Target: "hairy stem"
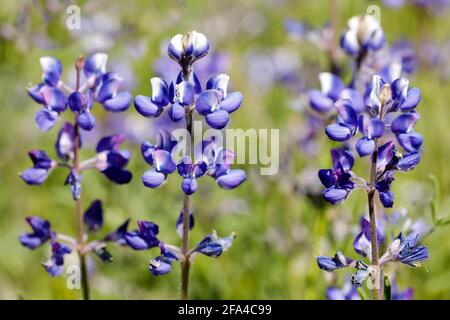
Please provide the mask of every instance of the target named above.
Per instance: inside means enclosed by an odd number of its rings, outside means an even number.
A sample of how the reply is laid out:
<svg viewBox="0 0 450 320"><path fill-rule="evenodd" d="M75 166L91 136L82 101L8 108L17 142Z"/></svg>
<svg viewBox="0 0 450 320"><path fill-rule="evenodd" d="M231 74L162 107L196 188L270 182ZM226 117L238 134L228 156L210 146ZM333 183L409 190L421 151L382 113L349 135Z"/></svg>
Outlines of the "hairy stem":
<svg viewBox="0 0 450 320"><path fill-rule="evenodd" d="M183 223L182 236L182 255L183 257L181 261L181 300L188 300L189 277L190 265L190 259L188 254L189 250L189 238L190 216L190 195L184 195L183 208L183 215L182 219ZM193 126L193 120L192 111L187 106L185 120L186 118L186 128L190 136L190 142L189 148L192 161L194 156ZM191 71L188 63L184 63L182 68L183 78L186 81L188 81L190 76Z"/></svg>
<svg viewBox="0 0 450 320"><path fill-rule="evenodd" d="M80 266L81 280L82 294L84 300L90 300L89 285L88 274L87 274L85 254L84 252L85 240L84 234L83 213L81 198L81 193L76 202L77 229L78 231L78 251ZM74 125L74 150L73 167L78 176L80 170L79 147L80 140L79 128L76 116L75 114ZM81 56L77 58L75 65L76 71L76 91L79 91L80 87L80 74L84 63L84 59Z"/></svg>
<svg viewBox="0 0 450 320"><path fill-rule="evenodd" d="M370 187L368 194L368 207L370 223L371 243L371 259L372 265L378 265L379 263L378 243L377 234L377 227L375 207L375 199L376 191L375 187L376 173L378 153L378 147L376 142L376 147L374 152L372 154L371 158ZM382 298L380 293L382 290L381 283L373 283L373 288L372 292L373 296L373 299L378 300ZM375 279L379 279L376 276Z"/></svg>

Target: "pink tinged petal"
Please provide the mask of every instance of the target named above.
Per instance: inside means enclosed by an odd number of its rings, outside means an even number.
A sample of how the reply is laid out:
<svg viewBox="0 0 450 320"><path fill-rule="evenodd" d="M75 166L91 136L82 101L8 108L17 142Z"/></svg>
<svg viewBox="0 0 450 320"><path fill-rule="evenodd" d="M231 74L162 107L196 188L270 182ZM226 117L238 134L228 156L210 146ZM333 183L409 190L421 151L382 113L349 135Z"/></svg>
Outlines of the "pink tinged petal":
<svg viewBox="0 0 450 320"><path fill-rule="evenodd" d="M337 76L331 73L325 72L319 74L319 79L321 87L321 90L322 94L332 99L333 100L337 100L341 92L345 87L345 86L341 79Z"/></svg>
<svg viewBox="0 0 450 320"><path fill-rule="evenodd" d="M343 121L345 125L353 129L357 127L358 123L358 117L353 107L351 100L343 99L336 101L335 106L342 121Z"/></svg>
<svg viewBox="0 0 450 320"><path fill-rule="evenodd" d="M238 169L234 169L236 170L230 170L227 174L223 175L216 179L217 184L222 188L225 189L233 189L237 187L241 184L246 180L246 176L245 171Z"/></svg>
<svg viewBox="0 0 450 320"><path fill-rule="evenodd" d="M400 145L408 152L414 152L418 151L423 143L423 137L419 133L413 132L412 133L402 134L397 135L397 138Z"/></svg>
<svg viewBox="0 0 450 320"><path fill-rule="evenodd" d="M181 58L183 54L183 46L182 41L183 35L181 34L176 34L170 41L168 47L168 55L173 59L177 61L179 61Z"/></svg>
<svg viewBox="0 0 450 320"><path fill-rule="evenodd" d="M82 129L87 131L91 131L94 128L95 124L95 118L90 112L86 110L78 114L77 118L77 122Z"/></svg>
<svg viewBox="0 0 450 320"><path fill-rule="evenodd" d="M348 127L340 125L341 124L331 124L326 127L325 132L330 139L334 141L341 141L339 142L345 141L351 138L352 137L352 133L350 129Z"/></svg>
<svg viewBox="0 0 450 320"><path fill-rule="evenodd" d="M418 114L414 112L410 112L412 113L403 114L397 117L391 124L391 131L396 134L409 133L415 125L416 121L420 118Z"/></svg>
<svg viewBox="0 0 450 320"><path fill-rule="evenodd" d="M400 107L401 111L410 111L412 110L420 103L421 99L421 93L419 89L417 88L413 88L408 91L406 99Z"/></svg>
<svg viewBox="0 0 450 320"><path fill-rule="evenodd" d="M194 31L193 30L191 35L192 39L193 51L192 53L195 58L198 59L204 56L208 53L209 48L209 44L207 39L205 35L201 33Z"/></svg>
<svg viewBox="0 0 450 320"><path fill-rule="evenodd" d="M238 109L242 103L243 97L242 93L238 92L234 92L230 94L224 99L219 103L220 109L222 109L228 112L229 113L231 113Z"/></svg>
<svg viewBox="0 0 450 320"><path fill-rule="evenodd" d="M56 86L58 83L60 79L62 72L63 67L62 66L61 62L59 60L52 57L41 57L40 62L43 74L43 81L45 82L51 86Z"/></svg>
<svg viewBox="0 0 450 320"><path fill-rule="evenodd" d="M58 113L54 111L50 111L50 110L44 108L37 112L36 115L35 120L40 130L45 131L49 131L55 124L58 118Z"/></svg>
<svg viewBox="0 0 450 320"><path fill-rule="evenodd" d="M220 90L225 98L227 95L227 89L230 77L226 74L222 73L210 78L207 83L206 85L206 89L208 90L213 89Z"/></svg>
<svg viewBox="0 0 450 320"><path fill-rule="evenodd" d="M103 105L106 110L112 112L122 112L128 109L132 100L132 96L131 93L124 91L125 92L120 92L113 98L106 100Z"/></svg>
<svg viewBox="0 0 450 320"><path fill-rule="evenodd" d="M139 95L135 97L134 101L134 105L136 109L142 116L147 117L156 117L160 115L163 110L163 108L153 103L151 98L146 96L140 95Z"/></svg>
<svg viewBox="0 0 450 320"><path fill-rule="evenodd" d="M369 140L370 139L374 139L382 137L384 133L384 123L380 120L376 118L374 118L369 121L367 131Z"/></svg>
<svg viewBox="0 0 450 320"><path fill-rule="evenodd" d="M142 177L142 181L145 187L154 188L158 187L163 184L166 178L166 175L162 173L154 171L155 170L149 170L144 173Z"/></svg>
<svg viewBox="0 0 450 320"><path fill-rule="evenodd" d="M178 122L184 118L185 116L185 108L179 104L177 103L173 105L172 105L169 110L169 116L173 122Z"/></svg>
<svg viewBox="0 0 450 320"><path fill-rule="evenodd" d="M321 113L325 113L328 112L334 108L334 101L321 93L320 91L316 90L311 90L309 93L310 104L313 109Z"/></svg>
<svg viewBox="0 0 450 320"><path fill-rule="evenodd" d="M220 129L218 130L225 128L228 123L229 119L229 114L227 111L223 110L217 110L213 112L208 114L207 114L205 118L208 125L215 129Z"/></svg>
<svg viewBox="0 0 450 320"><path fill-rule="evenodd" d="M32 185L39 185L41 184L47 179L49 171L47 169L35 168L30 168L21 173L20 176L27 184Z"/></svg>
<svg viewBox="0 0 450 320"><path fill-rule="evenodd" d="M151 96L153 103L159 106L164 106L168 104L169 102L169 90L166 82L162 79L158 77L153 77L155 78L151 78L152 96Z"/></svg>
<svg viewBox="0 0 450 320"><path fill-rule="evenodd" d="M356 149L360 157L363 157L372 154L375 150L375 144L374 140L364 137L360 139L359 139L357 143L356 144Z"/></svg>
<svg viewBox="0 0 450 320"><path fill-rule="evenodd" d="M42 87L42 88L40 92L43 98L44 102L44 103L47 107L53 111L62 112L66 110L67 106L67 98L63 92L57 88L46 86Z"/></svg>
<svg viewBox="0 0 450 320"><path fill-rule="evenodd" d="M213 89L205 91L199 95L196 102L196 106L197 112L201 115L205 115L211 112L214 107L218 106L219 102L222 97L222 93L218 90Z"/></svg>
<svg viewBox="0 0 450 320"><path fill-rule="evenodd" d="M153 164L156 170L156 171L161 172L165 174L169 174L174 172L176 168L175 164L172 160L170 152L163 150L158 150L153 152Z"/></svg>

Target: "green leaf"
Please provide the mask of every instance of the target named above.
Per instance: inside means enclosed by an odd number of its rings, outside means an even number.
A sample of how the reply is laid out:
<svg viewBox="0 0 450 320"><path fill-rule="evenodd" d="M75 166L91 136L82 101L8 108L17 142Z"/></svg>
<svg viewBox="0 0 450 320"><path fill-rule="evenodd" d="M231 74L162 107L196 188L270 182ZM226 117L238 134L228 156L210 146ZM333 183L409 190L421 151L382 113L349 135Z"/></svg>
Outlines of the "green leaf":
<svg viewBox="0 0 450 320"><path fill-rule="evenodd" d="M357 290L359 295L362 301L363 300L369 300L369 299L365 291L360 287L358 287Z"/></svg>
<svg viewBox="0 0 450 320"><path fill-rule="evenodd" d="M388 276L384 276L384 296L385 300L391 300L391 285L390 280Z"/></svg>

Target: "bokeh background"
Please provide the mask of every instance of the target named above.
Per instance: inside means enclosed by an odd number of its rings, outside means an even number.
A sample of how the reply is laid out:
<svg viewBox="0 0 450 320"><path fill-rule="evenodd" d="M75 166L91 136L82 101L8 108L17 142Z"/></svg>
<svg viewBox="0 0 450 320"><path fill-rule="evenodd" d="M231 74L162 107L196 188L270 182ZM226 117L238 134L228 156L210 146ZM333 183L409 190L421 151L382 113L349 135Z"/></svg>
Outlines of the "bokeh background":
<svg viewBox="0 0 450 320"><path fill-rule="evenodd" d="M74 76L72 66L77 56L103 50L110 54L109 67L123 76L124 86L134 94L150 94L149 79L159 72L167 72L165 45L172 35L194 29L207 35L217 61L206 61L202 67L230 73L233 88L244 93L245 101L230 123L232 128L280 128L280 172L273 177L260 176L258 166L244 166L248 173L248 181L237 190L225 191L217 188L212 180L202 178L199 190L192 199L197 224L192 233L192 245L214 228L221 234L238 233L233 247L219 258L198 257L191 271L191 298L199 299L324 299L327 285L343 285L344 271L334 278L318 269L314 257L320 254L331 255L339 248L353 256L352 242L360 215L365 213L365 194L357 191L344 205L333 207L324 203L317 194L316 170L330 165L329 149L331 145L324 135L315 140L313 156L299 142L305 128L303 113L305 89L318 87L317 73L328 68L327 56L317 46L314 36L296 40L286 34L284 25L287 18L303 21L318 30L333 18L340 34L349 18L364 13L370 4L380 5L381 21L389 42L405 39L410 41L417 54L417 70L410 77L411 83L422 90L423 99L418 109L422 117L416 129L425 136L423 162L410 174L399 174L394 185L396 204L394 211L407 210L412 219L421 218L431 224L431 202L439 219L448 217L450 181L448 168L450 156L449 132L450 68L450 12L443 10L425 10L409 5L396 9L388 8L378 1L361 1L339 0L337 10L331 10L329 1L250 0L246 1L158 1L60 1L4 0L0 8L0 299L80 299L80 291L66 289L64 277L50 278L39 263L48 256L47 247L30 251L20 245L18 235L29 228L23 219L29 215L40 215L50 220L57 230L73 235L76 229L74 205L69 190L63 184L65 176L56 170L42 187L28 187L17 174L30 165L26 151L37 148L47 150L53 157L56 129L48 133L40 132L33 121L38 107L27 95L25 87L40 80L39 57L49 55L59 58L64 64L64 80ZM84 207L93 199L103 199L105 211L105 225L102 232L110 231L127 218L152 220L160 225L162 239L175 244L180 242L174 226L182 204L179 180L174 174L163 188L152 190L142 187L140 176L148 167L140 156L139 143L154 136L155 121L140 117L132 106L126 113L112 116L97 106L93 111L99 124L93 133L85 136L84 156L92 155L94 144L101 135L122 132L128 136L125 146L134 153L130 165L135 177L128 186L113 185L95 171L84 176ZM149 258L158 255L157 251L136 252L116 246L109 246L116 260L105 266L94 256L90 261L92 296L97 299L178 299L180 288L178 263L171 274L153 278L147 269ZM430 260L420 269L403 267L395 272L399 288L413 287L417 299L450 299L450 231L444 226L434 226L434 232L424 240L430 251ZM69 31L65 26L67 6L74 3L81 7L82 30ZM66 264L76 263L76 254L67 259ZM347 61L344 56L340 62L347 71ZM367 166L363 162L358 169L363 173Z"/></svg>

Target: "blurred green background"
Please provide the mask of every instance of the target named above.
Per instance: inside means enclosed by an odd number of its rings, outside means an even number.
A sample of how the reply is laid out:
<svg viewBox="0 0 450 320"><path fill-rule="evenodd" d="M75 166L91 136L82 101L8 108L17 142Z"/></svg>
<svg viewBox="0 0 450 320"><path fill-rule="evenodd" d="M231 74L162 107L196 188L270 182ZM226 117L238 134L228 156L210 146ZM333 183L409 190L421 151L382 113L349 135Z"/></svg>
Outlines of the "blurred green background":
<svg viewBox="0 0 450 320"><path fill-rule="evenodd" d="M60 59L64 66L64 80L73 75L72 64L79 53L85 55L102 48L110 55L110 68L130 71L122 75L133 94L150 94L149 78L154 76L153 63L162 56L161 44L175 34L194 29L208 35L214 51L229 54L228 71L234 89L243 92L245 99L239 111L233 115L230 126L234 128L280 128L280 155L288 164L283 163L278 175L270 177L259 176L257 166L245 166L249 179L242 187L230 191L220 190L211 179L202 178L198 192L192 198L197 223L192 233L191 245L215 228L223 236L235 230L237 237L232 248L217 259L197 257L191 270L190 292L193 299L324 299L327 284L342 285L345 271L339 272L336 280L315 267L315 255L332 255L338 248L356 258L351 246L359 218L365 211L365 195L358 191L344 205L334 207L312 200L297 188L308 179L304 168L315 170L330 166L329 143L323 136L322 152L314 158L304 155L294 142L303 126L302 114L288 106L294 97L278 82L260 88L249 75L249 62L254 54L269 54L279 47L292 52L298 61L298 74L310 85L318 87L317 72L327 69L327 57L311 44L290 41L282 26L287 17L305 21L317 28L330 20L330 1L313 1L264 0L236 1L121 1L99 0L74 2L81 7L82 29L72 32L65 27L66 9L72 1L19 1L5 0L0 5L0 281L0 299L77 299L81 291L66 289L64 277L50 278L40 264L49 254L46 247L31 251L21 246L17 239L20 233L29 229L23 218L29 215L40 215L51 221L54 228L63 233L74 234L76 229L74 204L67 187L63 186L65 173L56 170L42 187L28 187L17 174L31 165L26 153L32 149L45 149L52 157L56 156L53 146L57 128L48 133L40 132L34 122L34 113L40 108L26 94L28 83L37 83L41 76L39 57L49 55ZM126 218L131 216L133 229L136 219L148 219L160 224L161 238L169 243L180 244L174 226L182 204L179 178L173 175L164 187L154 190L143 188L140 177L148 167L140 156L139 141L151 139L153 121L140 117L132 106L126 113L111 117L97 105L93 113L102 125L92 137L122 131L122 126L107 126L112 121L124 121L137 138L124 144L133 154L129 168L135 173L132 182L124 186L113 185L97 172L88 172L84 178L83 207L98 198L104 202L105 224L102 233L112 230ZM410 77L411 83L422 90L423 99L418 109L422 117L415 129L425 136L423 162L410 174L399 174L394 184L397 209L406 208L412 217L421 217L430 223L430 200L434 198L438 217L448 217L450 181L448 162L450 158L449 129L449 78L442 75L442 68L421 65L418 71ZM138 252L110 245L115 261L105 266L95 257L90 260L92 297L98 299L178 299L180 288L178 263L170 274L162 277L152 277L147 268L149 258L158 255L157 250ZM348 18L365 12L368 4L380 4L381 20L389 43L403 36L419 47L425 39L443 43L450 34L450 14L425 15L411 6L393 11L375 1L343 1L339 1L338 19L340 34ZM425 239L431 257L422 268L414 269L403 266L397 270L396 278L400 288L413 287L417 299L450 299L450 245L448 229L441 227ZM83 156L92 156L95 139L87 135ZM440 189L434 188L429 175L436 177ZM66 265L76 262L76 254L66 259ZM368 169L363 162L358 170Z"/></svg>

